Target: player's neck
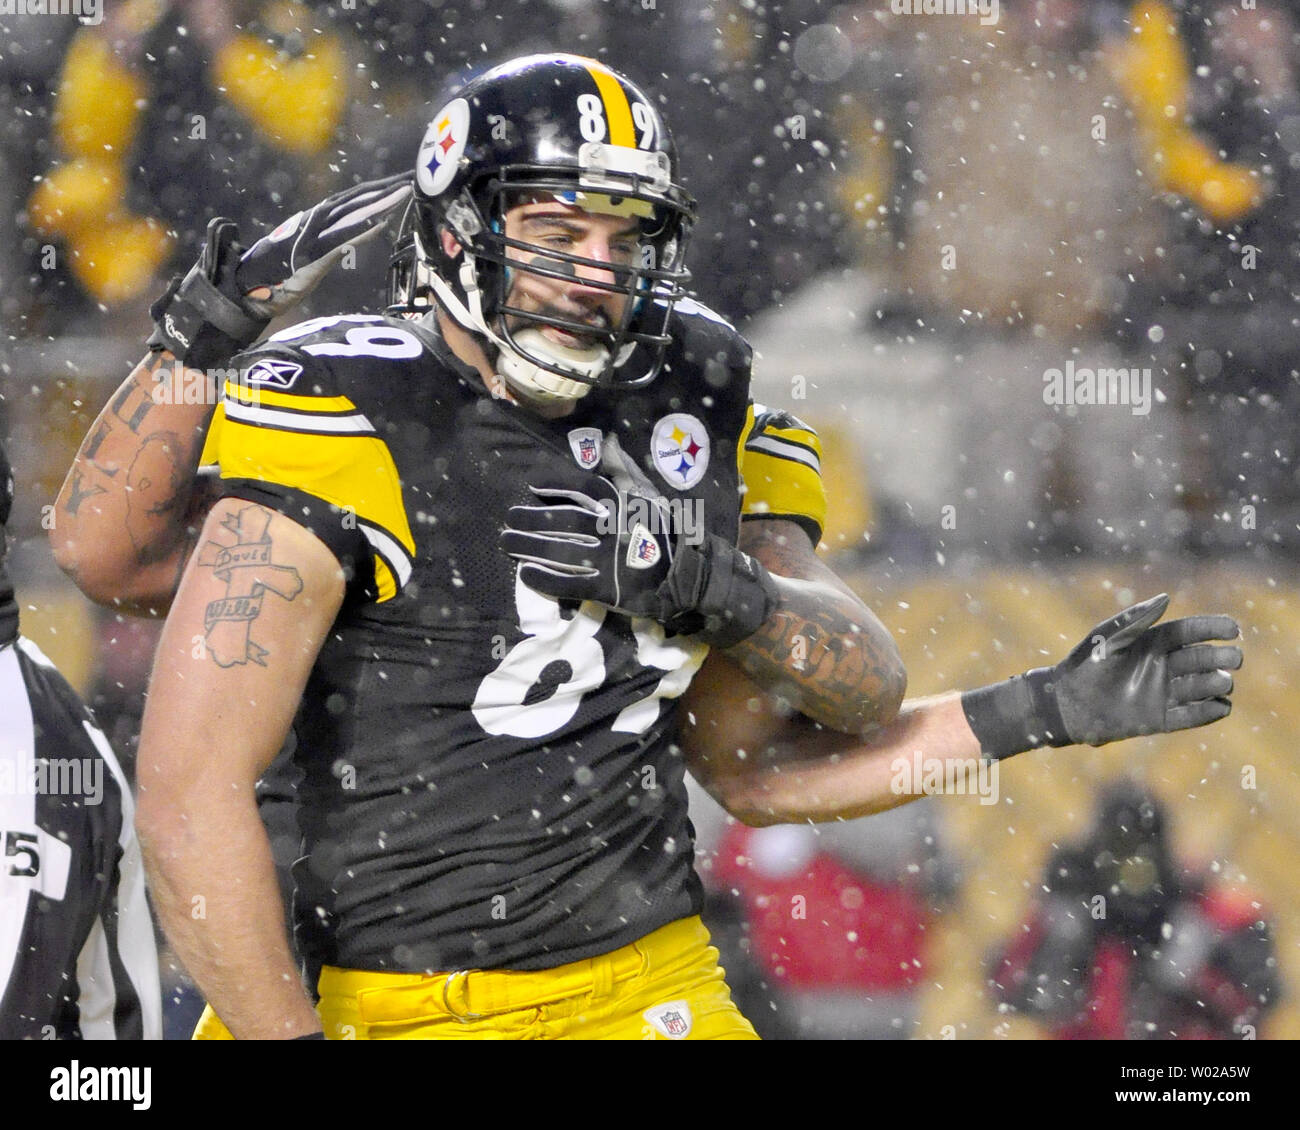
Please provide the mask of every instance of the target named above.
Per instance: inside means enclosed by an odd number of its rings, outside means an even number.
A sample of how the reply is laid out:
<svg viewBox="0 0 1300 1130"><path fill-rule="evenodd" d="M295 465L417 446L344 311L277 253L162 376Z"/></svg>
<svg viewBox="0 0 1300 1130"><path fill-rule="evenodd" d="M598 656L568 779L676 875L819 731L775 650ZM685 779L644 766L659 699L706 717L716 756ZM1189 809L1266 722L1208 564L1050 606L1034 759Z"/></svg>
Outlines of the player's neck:
<svg viewBox="0 0 1300 1130"><path fill-rule="evenodd" d="M576 401L544 402L522 397L509 387L495 369L478 339L463 328L440 308L437 314L439 328L443 338L456 357L476 370L490 394L495 398L508 400L544 418L553 419L570 415L576 406Z"/></svg>

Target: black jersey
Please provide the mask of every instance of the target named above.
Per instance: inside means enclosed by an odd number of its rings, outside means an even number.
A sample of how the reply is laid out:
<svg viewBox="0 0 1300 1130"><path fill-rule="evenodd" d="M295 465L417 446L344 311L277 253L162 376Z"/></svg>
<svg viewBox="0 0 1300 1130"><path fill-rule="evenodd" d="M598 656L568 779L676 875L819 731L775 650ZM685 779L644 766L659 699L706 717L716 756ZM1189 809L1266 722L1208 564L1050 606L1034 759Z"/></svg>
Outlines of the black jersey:
<svg viewBox="0 0 1300 1130"><path fill-rule="evenodd" d="M303 856L295 867L297 931L301 947L317 961L349 968L419 972L469 968L542 969L612 950L700 908L680 751L673 744L676 701L707 654L707 645L589 603L566 606L522 586L497 541L510 506L531 500L530 484L546 485L548 464L598 469L602 438L613 433L688 521L734 542L742 512L788 515L819 530L824 510L815 438L796 420L748 404L750 350L736 332L705 308L688 303L674 315L673 342L662 375L645 390L591 392L572 415L552 422L488 394L476 372L459 362L436 334L415 323L366 315L318 319L284 331L237 361L244 378L229 385L210 432L205 461L219 462L226 495L275 508L311 530L339 557L349 581L345 603L312 671L293 729Z"/></svg>

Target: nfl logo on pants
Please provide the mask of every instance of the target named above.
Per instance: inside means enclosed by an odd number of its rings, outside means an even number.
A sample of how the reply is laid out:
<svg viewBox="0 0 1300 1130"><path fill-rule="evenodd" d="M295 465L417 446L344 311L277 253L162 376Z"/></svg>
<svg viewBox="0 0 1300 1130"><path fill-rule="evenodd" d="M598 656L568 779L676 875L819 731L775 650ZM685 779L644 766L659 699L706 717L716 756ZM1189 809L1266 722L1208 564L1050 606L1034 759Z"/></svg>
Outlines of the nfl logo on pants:
<svg viewBox="0 0 1300 1130"><path fill-rule="evenodd" d="M684 1039L689 1033L692 1026L692 1016L687 1002L679 1000L656 1006L645 1011L643 1015L656 1031L671 1039Z"/></svg>

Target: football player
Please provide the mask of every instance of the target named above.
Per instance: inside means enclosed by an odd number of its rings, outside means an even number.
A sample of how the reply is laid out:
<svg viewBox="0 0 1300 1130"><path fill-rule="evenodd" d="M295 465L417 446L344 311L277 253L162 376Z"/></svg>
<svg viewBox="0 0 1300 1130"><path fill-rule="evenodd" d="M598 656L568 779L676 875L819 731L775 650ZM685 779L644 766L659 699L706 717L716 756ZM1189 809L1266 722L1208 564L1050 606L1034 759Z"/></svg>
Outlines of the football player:
<svg viewBox="0 0 1300 1130"><path fill-rule="evenodd" d="M628 80L589 58L548 55L515 60L476 79L434 115L418 155L411 210L393 272L394 314L326 317L286 329L235 361L202 456L220 468L219 492L171 605L154 672L140 746L141 818L160 914L177 950L234 1036L369 1038L747 1037L753 1031L733 1005L701 923L682 777L691 766L733 810L760 821L866 812L902 800L878 778L875 759L925 739L992 754L1204 723L1227 712L1229 650L1186 646L1236 625L1182 621L1151 630L1164 605L1139 606L1117 617L1108 661L1033 674L898 715L904 676L889 634L813 554L825 506L814 436L792 418L748 403L749 347L720 317L684 297L684 255L694 204L677 183L673 147L653 101ZM161 355L201 369L260 332L225 235L217 231L198 267L154 308ZM254 807L254 784L293 728L304 853L295 870L297 940L321 964L319 1012L298 987L278 910L270 851ZM89 586L139 603L170 598L167 574L187 553L180 521L156 506L171 539L137 587L104 564ZM100 515L119 505L95 454L144 448L126 412L97 445L93 432L71 472L104 492ZM772 782L806 739L811 769L858 767L838 798ZM90 522L62 535L61 561L86 572ZM306 235L300 216L277 239ZM201 892L207 916L189 913Z"/></svg>

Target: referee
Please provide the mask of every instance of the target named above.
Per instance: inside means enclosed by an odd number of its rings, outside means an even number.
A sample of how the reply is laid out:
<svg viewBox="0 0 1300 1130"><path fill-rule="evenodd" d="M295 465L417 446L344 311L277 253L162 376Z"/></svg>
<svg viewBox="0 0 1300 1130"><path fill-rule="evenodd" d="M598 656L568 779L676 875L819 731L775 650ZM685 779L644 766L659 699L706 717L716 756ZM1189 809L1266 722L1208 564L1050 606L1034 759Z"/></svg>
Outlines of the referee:
<svg viewBox="0 0 1300 1130"><path fill-rule="evenodd" d="M14 591L4 566L4 530L13 500L13 484L8 459L0 448L0 1039L161 1039L161 1006L157 957L138 844L133 829L133 802L127 782L108 741L72 688L34 644L20 636Z"/></svg>

